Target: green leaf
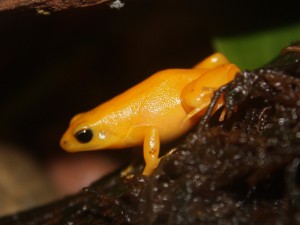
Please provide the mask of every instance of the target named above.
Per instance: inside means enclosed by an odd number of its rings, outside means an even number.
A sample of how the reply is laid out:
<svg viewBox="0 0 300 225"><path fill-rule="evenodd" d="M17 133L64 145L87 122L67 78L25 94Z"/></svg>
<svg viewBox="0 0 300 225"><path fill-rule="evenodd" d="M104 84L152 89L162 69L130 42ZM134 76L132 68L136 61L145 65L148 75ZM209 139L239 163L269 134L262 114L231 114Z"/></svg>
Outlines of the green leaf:
<svg viewBox="0 0 300 225"><path fill-rule="evenodd" d="M281 49L287 46L293 42L300 39L300 23L296 23L298 24L294 24L271 29L261 30L249 33L237 35L229 36L219 36L213 39L213 45L216 51L221 52L226 55L229 59L231 61L237 65L242 69L254 69L262 66L270 61L274 58L280 53Z"/></svg>

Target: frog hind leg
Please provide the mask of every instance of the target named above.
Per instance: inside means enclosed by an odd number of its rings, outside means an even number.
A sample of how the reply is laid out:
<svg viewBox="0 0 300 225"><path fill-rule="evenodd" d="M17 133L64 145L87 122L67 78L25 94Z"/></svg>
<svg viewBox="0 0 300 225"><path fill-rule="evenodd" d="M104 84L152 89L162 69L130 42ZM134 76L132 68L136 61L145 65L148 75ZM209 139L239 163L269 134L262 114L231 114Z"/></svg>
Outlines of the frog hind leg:
<svg viewBox="0 0 300 225"><path fill-rule="evenodd" d="M182 91L181 95L182 103L183 107L187 113L185 120L188 120L195 116L201 117L205 114L206 110L210 104L213 95L215 91L216 91L221 87L231 81L239 71L239 68L233 64L229 64L214 68L208 71L203 74L197 79L188 84ZM224 105L224 101L223 96L220 96L215 105L212 111L213 114L215 112ZM224 113L222 113L220 120L224 117Z"/></svg>
<svg viewBox="0 0 300 225"><path fill-rule="evenodd" d="M216 52L203 60L194 66L193 68L197 69L208 68L215 68L219 66L226 65L230 64L230 62L222 53Z"/></svg>

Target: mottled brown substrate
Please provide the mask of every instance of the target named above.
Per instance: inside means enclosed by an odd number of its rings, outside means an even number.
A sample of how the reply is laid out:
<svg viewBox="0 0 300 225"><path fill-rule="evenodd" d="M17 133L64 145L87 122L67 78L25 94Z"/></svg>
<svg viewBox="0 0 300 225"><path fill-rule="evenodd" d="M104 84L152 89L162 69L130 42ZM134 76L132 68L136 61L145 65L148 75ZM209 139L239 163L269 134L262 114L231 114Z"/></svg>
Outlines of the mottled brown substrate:
<svg viewBox="0 0 300 225"><path fill-rule="evenodd" d="M300 74L300 52L296 48L284 52L275 61L261 69L241 72L228 86L222 88L217 94L224 94L226 100L227 118L222 122L218 122L218 114L200 123L177 148L172 154L164 158L152 176L144 177L140 175L141 166L137 167L134 177L121 178L117 172L94 184L80 193L50 205L1 219L0 223L5 225L12 224L49 224L106 224L112 225L139 224L143 225L152 224L166 224L175 225L191 224L195 225L206 224L299 224L299 175L298 171L300 147L300 82L298 78Z"/></svg>
<svg viewBox="0 0 300 225"><path fill-rule="evenodd" d="M79 8L84 7L101 4L104 3L112 2L114 0L1 0L0 3L0 11L12 10L19 9L32 9L37 10L39 13L44 14L42 13L47 14L51 12L67 9L74 8Z"/></svg>

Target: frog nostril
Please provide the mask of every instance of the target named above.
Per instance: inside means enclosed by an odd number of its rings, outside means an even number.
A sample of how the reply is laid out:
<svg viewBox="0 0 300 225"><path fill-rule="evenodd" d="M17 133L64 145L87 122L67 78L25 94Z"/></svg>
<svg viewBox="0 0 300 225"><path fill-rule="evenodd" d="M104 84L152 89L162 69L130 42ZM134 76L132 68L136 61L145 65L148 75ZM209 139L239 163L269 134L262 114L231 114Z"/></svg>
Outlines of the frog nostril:
<svg viewBox="0 0 300 225"><path fill-rule="evenodd" d="M68 141L66 140L61 140L60 142L60 146L63 148L67 146L68 145Z"/></svg>

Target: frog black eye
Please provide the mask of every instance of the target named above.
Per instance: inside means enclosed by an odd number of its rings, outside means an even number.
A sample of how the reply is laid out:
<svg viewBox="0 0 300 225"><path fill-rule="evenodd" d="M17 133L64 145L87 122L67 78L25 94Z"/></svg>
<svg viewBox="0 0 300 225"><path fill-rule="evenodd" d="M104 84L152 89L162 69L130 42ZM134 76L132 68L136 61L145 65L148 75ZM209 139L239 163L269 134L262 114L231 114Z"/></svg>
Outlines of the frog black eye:
<svg viewBox="0 0 300 225"><path fill-rule="evenodd" d="M91 129L84 129L79 131L75 134L75 138L79 141L78 142L82 143L86 143L90 142L93 137L93 133Z"/></svg>

